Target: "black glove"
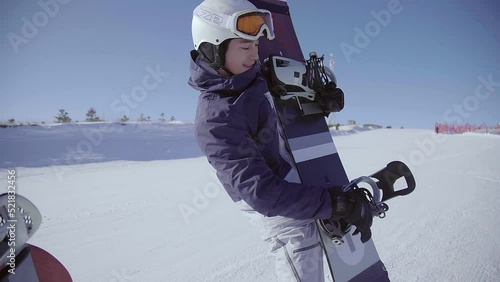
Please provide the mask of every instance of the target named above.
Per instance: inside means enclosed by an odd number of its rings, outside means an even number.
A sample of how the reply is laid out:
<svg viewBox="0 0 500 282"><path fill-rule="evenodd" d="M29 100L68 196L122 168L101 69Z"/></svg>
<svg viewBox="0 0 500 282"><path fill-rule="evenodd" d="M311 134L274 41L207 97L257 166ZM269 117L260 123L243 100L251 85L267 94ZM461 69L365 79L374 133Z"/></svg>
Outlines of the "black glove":
<svg viewBox="0 0 500 282"><path fill-rule="evenodd" d="M330 192L332 200L332 207L333 207L331 219L334 220L338 220L342 219L353 225L357 228L353 235L361 233L361 241L364 243L371 238L371 230L370 230L373 220L370 204L364 189L352 189L347 192L343 192L338 189L332 189Z"/></svg>
<svg viewBox="0 0 500 282"><path fill-rule="evenodd" d="M331 82L325 86L324 90L317 98L319 104L324 112L325 116L327 116L332 112L340 112L344 107L344 94L341 89L336 87L335 83Z"/></svg>

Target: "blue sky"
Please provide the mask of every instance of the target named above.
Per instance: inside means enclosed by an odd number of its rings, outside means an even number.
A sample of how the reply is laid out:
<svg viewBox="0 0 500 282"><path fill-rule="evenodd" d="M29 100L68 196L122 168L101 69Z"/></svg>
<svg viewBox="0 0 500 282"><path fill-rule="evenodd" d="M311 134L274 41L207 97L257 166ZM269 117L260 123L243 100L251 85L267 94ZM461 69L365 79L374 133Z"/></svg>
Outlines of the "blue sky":
<svg viewBox="0 0 500 282"><path fill-rule="evenodd" d="M135 120L142 114L156 121L163 112L167 118L174 116L179 120L194 120L198 93L187 85L189 74L189 52L192 48L191 31L192 10L201 1L141 1L109 0L105 1L51 0L30 1L4 0L0 2L0 122L12 118L18 121L52 121L60 108L64 108L74 120L84 120L88 109L93 106L101 118L115 121L124 114ZM334 53L336 76L346 96L346 109L334 116L340 124L352 119L362 123L376 123L395 127L432 128L436 121L495 125L500 122L500 3L493 0L442 0L310 1L288 0L296 31L304 54L315 51L329 59L329 54Z"/></svg>

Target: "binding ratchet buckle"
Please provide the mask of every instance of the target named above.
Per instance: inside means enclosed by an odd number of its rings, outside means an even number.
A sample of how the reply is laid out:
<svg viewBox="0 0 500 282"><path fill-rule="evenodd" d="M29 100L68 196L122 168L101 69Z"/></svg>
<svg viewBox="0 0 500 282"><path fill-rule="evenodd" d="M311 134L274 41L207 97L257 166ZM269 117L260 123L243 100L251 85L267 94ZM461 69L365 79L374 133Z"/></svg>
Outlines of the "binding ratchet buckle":
<svg viewBox="0 0 500 282"><path fill-rule="evenodd" d="M374 217L384 218L389 208L388 205L382 202L382 196L379 188L374 180L369 177L363 176L352 181L348 184L342 187L341 189L344 193L352 189L362 189L366 195L367 199L370 204L371 212ZM348 223L344 220L329 220L319 220L319 225L323 232L327 234L335 245L340 245L344 243L344 235L348 234L351 230L352 225ZM372 187L373 195L369 190L358 186L361 183L365 183Z"/></svg>
<svg viewBox="0 0 500 282"><path fill-rule="evenodd" d="M264 72L267 78L269 88L274 96L281 100L295 100L303 116L317 114L326 114L321 104L326 100L333 101L341 106L335 107L336 111L340 111L343 107L343 96L333 99L331 94L332 90L336 88L336 78L332 70L323 65L324 56L318 57L315 52L311 52L308 60L299 61L285 57L272 55L264 61L265 68Z"/></svg>

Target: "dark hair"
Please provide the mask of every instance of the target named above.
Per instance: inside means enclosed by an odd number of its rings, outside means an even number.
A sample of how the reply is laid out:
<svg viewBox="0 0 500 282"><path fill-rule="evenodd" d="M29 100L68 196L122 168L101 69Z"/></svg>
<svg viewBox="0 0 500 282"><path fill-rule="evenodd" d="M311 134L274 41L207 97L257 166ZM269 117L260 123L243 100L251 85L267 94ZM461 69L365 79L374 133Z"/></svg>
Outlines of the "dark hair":
<svg viewBox="0 0 500 282"><path fill-rule="evenodd" d="M209 64L213 68L216 70L222 69L227 70L224 66L225 62L225 56L229 43L233 39L227 39L218 45L214 45L210 43L206 42L201 43L197 51L199 52L200 58Z"/></svg>

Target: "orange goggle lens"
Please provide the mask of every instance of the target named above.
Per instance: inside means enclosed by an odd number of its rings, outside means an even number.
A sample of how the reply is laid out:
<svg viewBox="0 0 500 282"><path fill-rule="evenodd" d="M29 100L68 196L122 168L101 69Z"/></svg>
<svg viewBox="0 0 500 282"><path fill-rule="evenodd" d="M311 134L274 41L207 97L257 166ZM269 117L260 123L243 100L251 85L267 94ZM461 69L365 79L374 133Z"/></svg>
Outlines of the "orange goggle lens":
<svg viewBox="0 0 500 282"><path fill-rule="evenodd" d="M259 12L249 13L238 17L236 27L238 31L252 36L256 36L260 31L262 25L266 24L272 34L273 32L272 28L273 28L271 20L269 14L262 13Z"/></svg>

